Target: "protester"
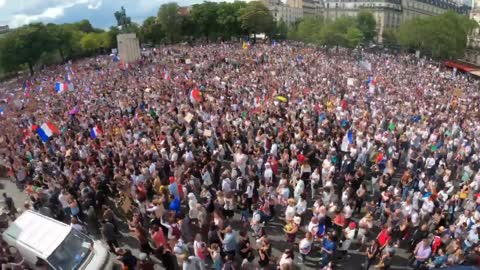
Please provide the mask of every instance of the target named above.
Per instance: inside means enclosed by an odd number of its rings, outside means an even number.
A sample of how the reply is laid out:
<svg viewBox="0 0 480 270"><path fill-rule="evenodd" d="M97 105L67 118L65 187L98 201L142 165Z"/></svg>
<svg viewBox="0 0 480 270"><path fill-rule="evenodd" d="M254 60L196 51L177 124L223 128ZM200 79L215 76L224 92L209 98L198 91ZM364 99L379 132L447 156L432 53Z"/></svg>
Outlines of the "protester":
<svg viewBox="0 0 480 270"><path fill-rule="evenodd" d="M436 62L402 53L392 54L364 49L320 49L300 44L286 42L275 46L259 43L245 49L234 43L205 44L201 46L175 45L156 48L138 62L120 65L107 56L99 56L44 68L32 76L0 84L0 98L7 100L0 118L3 133L0 138L1 160L30 197L26 205L35 210L68 223L75 216L76 224L101 222L101 234L112 250L122 245L122 239L116 242L121 225L128 224L142 252L160 259L165 268L191 267L197 260L215 269L230 269L257 263L262 267L281 261L280 268L289 269L297 257L292 254L274 257L268 237L279 237L273 228L277 223L285 224L281 238L289 244L274 249L298 252L300 256L321 256L324 270L348 262L337 259L342 253L336 251L355 241L378 241L368 248L365 267L389 268L398 249L406 249L418 260L411 266L436 265L452 266L473 261L479 254L480 201L479 118L479 82L459 72L455 75ZM127 268L134 269L137 259L127 251L120 255ZM65 82L71 86L69 90L56 92L53 85ZM372 235L377 227L381 233ZM68 82L62 78L67 72Z"/></svg>

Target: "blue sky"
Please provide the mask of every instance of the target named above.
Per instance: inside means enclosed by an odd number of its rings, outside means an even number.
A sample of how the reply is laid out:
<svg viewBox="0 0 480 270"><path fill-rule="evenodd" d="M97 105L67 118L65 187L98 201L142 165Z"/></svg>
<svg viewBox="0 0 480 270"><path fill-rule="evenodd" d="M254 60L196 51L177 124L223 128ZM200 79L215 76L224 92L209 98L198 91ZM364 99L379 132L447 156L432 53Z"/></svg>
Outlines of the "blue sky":
<svg viewBox="0 0 480 270"><path fill-rule="evenodd" d="M57 23L74 22L83 19L88 19L95 27L102 28L106 28L117 23L113 15L115 11L119 10L122 5L127 9L127 15L131 17L134 22L142 22L147 16L155 16L161 4L171 2L168 0L0 0L0 25L8 24L12 28L33 22L52 22ZM188 5L202 2L202 0L180 0L176 1L181 5Z"/></svg>

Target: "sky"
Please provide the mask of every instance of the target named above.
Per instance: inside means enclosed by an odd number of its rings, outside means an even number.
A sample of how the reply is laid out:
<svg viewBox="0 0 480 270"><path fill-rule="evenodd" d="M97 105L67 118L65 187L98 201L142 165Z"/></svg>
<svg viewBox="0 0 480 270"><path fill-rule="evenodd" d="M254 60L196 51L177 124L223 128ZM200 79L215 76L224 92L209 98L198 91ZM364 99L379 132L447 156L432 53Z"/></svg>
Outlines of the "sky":
<svg viewBox="0 0 480 270"><path fill-rule="evenodd" d="M159 6L172 0L0 0L0 25L9 25L11 29L22 25L34 22L55 23L69 23L88 18L95 28L105 28L117 24L113 12L120 10L121 6L125 7L127 15L135 22L141 23L147 16L156 16ZM202 0L178 0L179 5L189 5L202 2Z"/></svg>

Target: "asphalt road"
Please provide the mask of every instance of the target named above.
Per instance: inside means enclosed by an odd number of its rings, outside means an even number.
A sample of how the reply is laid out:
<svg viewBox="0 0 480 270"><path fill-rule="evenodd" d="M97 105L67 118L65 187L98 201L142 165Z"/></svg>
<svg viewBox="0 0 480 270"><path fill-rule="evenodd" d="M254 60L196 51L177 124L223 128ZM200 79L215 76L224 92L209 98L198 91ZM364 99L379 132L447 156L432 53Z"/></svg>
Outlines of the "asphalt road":
<svg viewBox="0 0 480 270"><path fill-rule="evenodd" d="M265 229L273 247L272 254L274 258L280 258L284 250L290 247L286 240L283 230L284 223L280 220L275 219L268 223ZM352 243L347 255L342 256L335 261L334 269L357 270L361 270L361 264L365 261L364 249L356 243ZM3 186L0 192L5 192L14 199L15 204L19 209L23 208L24 202L28 200L27 196L17 188L15 184L5 179L0 179L0 182ZM128 233L128 228L123 227L121 231L122 236L119 240L120 245L124 248L130 249L134 255L138 255L140 251L137 240L133 236ZM318 243L303 264L298 264L298 258L295 265L297 269L319 269L320 258L319 247ZM411 269L407 266L408 262L408 255L405 249L401 247L396 252L391 269ZM234 230L241 230L241 225L239 222L240 217L236 214L231 223ZM91 231L92 238L100 238L98 232ZM297 243L298 243L305 233L297 233ZM298 245L294 249L296 256L298 255ZM376 236L378 229L370 233ZM155 269L162 269L161 265L156 265ZM275 269L273 263L271 269ZM254 238L251 243L255 243Z"/></svg>

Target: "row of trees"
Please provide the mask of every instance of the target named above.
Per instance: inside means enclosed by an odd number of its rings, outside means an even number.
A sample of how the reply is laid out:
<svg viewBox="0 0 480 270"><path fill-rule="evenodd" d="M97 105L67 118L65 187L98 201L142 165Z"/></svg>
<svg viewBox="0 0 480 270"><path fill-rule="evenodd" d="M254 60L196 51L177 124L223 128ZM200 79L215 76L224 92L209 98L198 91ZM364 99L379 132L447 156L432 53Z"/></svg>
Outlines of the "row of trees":
<svg viewBox="0 0 480 270"><path fill-rule="evenodd" d="M206 2L195 5L187 12L174 3L165 4L160 7L157 17L149 17L140 25L129 21L125 28L113 26L107 31L95 28L86 20L71 24L48 24L36 23L20 27L0 38L0 69L11 71L22 70L26 65L33 74L33 66L39 63L46 64L56 61L55 59L62 61L69 59L87 56L109 48L116 47L116 35L121 32L135 32L142 43L148 43L155 45L162 43L174 43L186 40L199 39L211 41L221 38L227 40L233 37L240 37L247 34L266 33L270 36L276 36L285 38L288 30L285 23L276 24L272 15L262 3L257 1L249 2L236 1L232 3L222 2Z"/></svg>
<svg viewBox="0 0 480 270"><path fill-rule="evenodd" d="M367 43L373 40L375 36L376 22L372 13L366 11L362 11L355 17L340 17L334 20L325 20L320 17L307 17L300 21L289 30L287 38L320 45L330 46L340 46L352 48L356 47L361 43Z"/></svg>
<svg viewBox="0 0 480 270"><path fill-rule="evenodd" d="M47 64L57 61L55 58L60 58L61 61L68 59L86 56L96 52L100 48L111 48L115 43L116 33L111 31L109 32L94 28L88 20L83 20L79 22L71 24L49 24L35 23L20 27L0 37L0 65L3 70L12 72L22 69L26 65L32 74L34 65L38 63Z"/></svg>
<svg viewBox="0 0 480 270"><path fill-rule="evenodd" d="M437 16L427 17L418 17L402 23L398 29L389 28L383 29L382 36L382 42L384 46L394 48L414 51L419 49L422 53L438 59L449 59L463 56L467 45L467 36L479 26L475 21L463 15L450 11ZM341 17L334 20L325 20L321 18L306 17L288 30L288 38L325 46L340 46L353 48L362 43L366 44L374 39L377 34L375 20L372 14L366 11L362 11L355 17Z"/></svg>
<svg viewBox="0 0 480 270"><path fill-rule="evenodd" d="M139 34L140 38L147 42L158 43L163 40L172 43L187 39L203 39L207 41L212 41L220 38L228 40L233 37L240 37L246 34L266 33L270 36L275 35L279 32L283 31L283 35L286 35L287 29L284 23L277 26L272 15L266 6L257 1L247 2L236 1L231 3L225 2L207 2L200 4L196 4L192 6L190 11L186 15L176 3L170 3L162 5L159 10L157 17L150 17L145 20L140 30Z"/></svg>
<svg viewBox="0 0 480 270"><path fill-rule="evenodd" d="M386 33L385 40L388 45L396 45L406 49L419 50L435 58L454 58L463 56L467 45L467 37L478 25L475 21L465 16L452 12L447 12L441 15L432 17L419 17L403 23L397 31L390 31Z"/></svg>

